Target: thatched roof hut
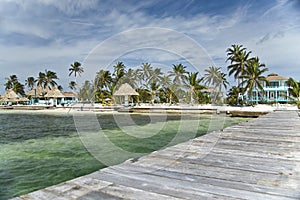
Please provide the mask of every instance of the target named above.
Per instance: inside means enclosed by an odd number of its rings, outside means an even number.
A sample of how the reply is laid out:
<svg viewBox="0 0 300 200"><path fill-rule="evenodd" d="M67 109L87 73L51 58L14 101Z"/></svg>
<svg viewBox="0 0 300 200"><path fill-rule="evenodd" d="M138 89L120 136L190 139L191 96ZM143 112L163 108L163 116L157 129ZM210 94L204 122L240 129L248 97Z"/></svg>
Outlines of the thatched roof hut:
<svg viewBox="0 0 300 200"><path fill-rule="evenodd" d="M29 102L30 100L29 99L25 97L20 97L22 98L18 99L18 102Z"/></svg>
<svg viewBox="0 0 300 200"><path fill-rule="evenodd" d="M127 83L124 84L123 83L113 95L116 96L138 96L139 94Z"/></svg>
<svg viewBox="0 0 300 200"><path fill-rule="evenodd" d="M45 96L43 97L52 98L61 98L65 97L61 92L59 89L55 88L54 88L50 90L49 90Z"/></svg>
<svg viewBox="0 0 300 200"><path fill-rule="evenodd" d="M45 88L41 86L37 86L26 93L26 96L36 97L39 98L43 97L47 94L50 89L47 87Z"/></svg>
<svg viewBox="0 0 300 200"><path fill-rule="evenodd" d="M113 95L116 96L124 96L125 100L125 106L128 106L128 97L131 96L138 96L139 94L127 83L124 84L123 83Z"/></svg>
<svg viewBox="0 0 300 200"><path fill-rule="evenodd" d="M19 97L12 89L8 89L10 90L6 90L5 94L2 96L1 97L1 101L10 102L14 102L18 101Z"/></svg>

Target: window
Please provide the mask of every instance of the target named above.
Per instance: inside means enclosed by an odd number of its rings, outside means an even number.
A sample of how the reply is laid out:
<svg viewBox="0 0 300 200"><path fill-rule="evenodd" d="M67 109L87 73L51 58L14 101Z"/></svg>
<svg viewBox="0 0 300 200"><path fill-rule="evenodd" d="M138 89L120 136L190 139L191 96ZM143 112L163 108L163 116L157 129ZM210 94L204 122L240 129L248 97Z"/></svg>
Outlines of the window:
<svg viewBox="0 0 300 200"><path fill-rule="evenodd" d="M270 87L279 87L279 82L270 82Z"/></svg>

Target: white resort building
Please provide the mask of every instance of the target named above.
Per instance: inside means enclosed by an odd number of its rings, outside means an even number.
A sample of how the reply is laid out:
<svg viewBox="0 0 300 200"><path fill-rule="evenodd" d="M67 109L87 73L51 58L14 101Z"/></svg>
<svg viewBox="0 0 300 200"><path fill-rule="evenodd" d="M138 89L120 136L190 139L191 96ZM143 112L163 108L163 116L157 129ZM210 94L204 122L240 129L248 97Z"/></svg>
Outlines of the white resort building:
<svg viewBox="0 0 300 200"><path fill-rule="evenodd" d="M255 89L252 90L252 97L247 97L247 101L249 102L262 103L268 102L281 103L287 103L292 102L288 89L289 89L288 83L287 85L288 78L277 75L279 74L271 73L273 74L269 74L266 78L269 82L268 86L264 81L263 86L264 91L262 91Z"/></svg>

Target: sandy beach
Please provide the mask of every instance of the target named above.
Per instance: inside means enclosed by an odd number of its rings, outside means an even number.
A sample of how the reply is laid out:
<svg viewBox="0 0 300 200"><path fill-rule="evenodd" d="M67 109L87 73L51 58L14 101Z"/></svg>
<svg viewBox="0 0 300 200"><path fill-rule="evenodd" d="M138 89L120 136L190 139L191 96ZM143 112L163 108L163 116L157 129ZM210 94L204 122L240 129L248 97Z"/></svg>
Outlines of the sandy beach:
<svg viewBox="0 0 300 200"><path fill-rule="evenodd" d="M127 108L120 106L104 106L96 104L78 104L71 107L56 107L33 109L33 106L18 106L4 107L0 108L0 113L38 113L61 114L70 114L80 112L86 112L109 113L118 113L118 110L123 109L127 109L132 111L136 113L173 113L213 113L224 113L229 114L235 112L249 113L251 112L268 113L273 112L277 110L298 110L297 105L265 105L261 104L253 106L219 106L207 104L208 105L160 105L158 104L153 106L149 105L144 105Z"/></svg>

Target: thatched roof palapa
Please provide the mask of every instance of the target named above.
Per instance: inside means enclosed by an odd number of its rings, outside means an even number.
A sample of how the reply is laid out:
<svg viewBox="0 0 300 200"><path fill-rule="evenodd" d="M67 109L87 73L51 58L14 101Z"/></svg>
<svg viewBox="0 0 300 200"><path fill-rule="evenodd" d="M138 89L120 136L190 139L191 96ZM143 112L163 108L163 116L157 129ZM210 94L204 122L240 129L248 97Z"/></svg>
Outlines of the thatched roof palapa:
<svg viewBox="0 0 300 200"><path fill-rule="evenodd" d="M38 86L34 88L27 92L26 95L29 96L34 97L36 94L36 97L44 97L45 94L49 92L47 91L51 90L47 87L45 88L41 86Z"/></svg>
<svg viewBox="0 0 300 200"><path fill-rule="evenodd" d="M18 101L19 97L12 89L8 89L10 90L6 90L5 94L2 96L1 97L1 101Z"/></svg>
<svg viewBox="0 0 300 200"><path fill-rule="evenodd" d="M47 94L46 93L45 97L49 98L53 97L51 98L61 98L65 97L61 92L61 91L56 88L52 88L54 89L49 90Z"/></svg>
<svg viewBox="0 0 300 200"><path fill-rule="evenodd" d="M30 100L28 98L24 97L21 98L17 101L22 102L29 102Z"/></svg>
<svg viewBox="0 0 300 200"><path fill-rule="evenodd" d="M117 96L138 96L139 94L127 83L123 84L119 87L119 89L112 95Z"/></svg>

